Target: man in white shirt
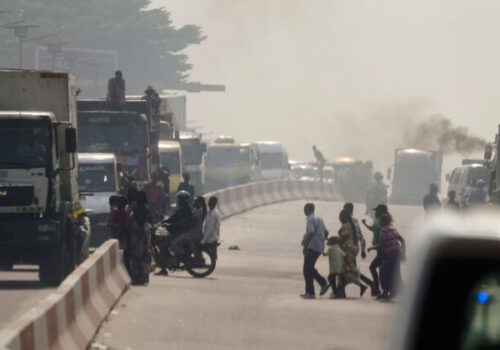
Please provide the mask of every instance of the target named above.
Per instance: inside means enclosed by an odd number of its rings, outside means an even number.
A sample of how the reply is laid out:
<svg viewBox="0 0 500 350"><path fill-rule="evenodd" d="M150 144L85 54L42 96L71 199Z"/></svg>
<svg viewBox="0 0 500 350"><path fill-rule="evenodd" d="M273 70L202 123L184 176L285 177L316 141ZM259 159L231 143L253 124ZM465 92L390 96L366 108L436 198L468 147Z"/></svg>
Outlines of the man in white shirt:
<svg viewBox="0 0 500 350"><path fill-rule="evenodd" d="M200 244L209 244L218 242L219 238L220 228L220 215L216 209L217 201L217 197L211 197L208 202L209 209L210 209L205 219L203 231L203 237Z"/></svg>

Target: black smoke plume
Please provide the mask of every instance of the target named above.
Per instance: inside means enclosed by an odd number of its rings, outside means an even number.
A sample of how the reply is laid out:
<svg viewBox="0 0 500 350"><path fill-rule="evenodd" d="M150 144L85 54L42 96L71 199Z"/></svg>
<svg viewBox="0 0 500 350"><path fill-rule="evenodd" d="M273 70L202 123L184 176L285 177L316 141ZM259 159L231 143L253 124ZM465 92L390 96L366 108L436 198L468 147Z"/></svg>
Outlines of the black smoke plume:
<svg viewBox="0 0 500 350"><path fill-rule="evenodd" d="M468 128L459 126L455 126L451 120L441 115L433 115L428 120L417 125L406 133L405 142L408 147L430 150L438 150L446 154L458 154L465 155L484 150L484 148L487 142L483 139L469 134Z"/></svg>

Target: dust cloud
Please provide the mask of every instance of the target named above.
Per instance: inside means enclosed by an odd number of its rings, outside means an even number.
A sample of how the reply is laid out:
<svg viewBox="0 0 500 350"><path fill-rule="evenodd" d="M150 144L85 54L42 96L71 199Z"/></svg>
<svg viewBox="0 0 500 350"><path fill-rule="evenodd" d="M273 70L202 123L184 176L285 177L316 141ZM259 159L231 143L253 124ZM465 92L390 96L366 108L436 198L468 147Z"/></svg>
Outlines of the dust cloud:
<svg viewBox="0 0 500 350"><path fill-rule="evenodd" d="M417 2L394 0L367 1L359 0L263 0L245 1L223 0L200 1L192 0L152 0L152 6L164 6L171 11L175 26L191 23L199 24L208 39L200 45L190 48L186 52L194 66L189 80L225 84L228 91L224 94L203 93L189 95L188 116L210 140L221 134L233 135L237 140L280 140L288 147L290 158L298 160L313 160L312 145L317 144L327 158L344 155L374 162L376 168L383 169L393 162L395 148L408 146L441 149L449 155L449 168L461 164L455 152L467 153L481 150L482 139L493 139L500 108L500 101L496 93L500 76L500 49L490 38L500 31L500 2L461 0L424 0ZM428 133L436 130L435 126L444 133Z"/></svg>

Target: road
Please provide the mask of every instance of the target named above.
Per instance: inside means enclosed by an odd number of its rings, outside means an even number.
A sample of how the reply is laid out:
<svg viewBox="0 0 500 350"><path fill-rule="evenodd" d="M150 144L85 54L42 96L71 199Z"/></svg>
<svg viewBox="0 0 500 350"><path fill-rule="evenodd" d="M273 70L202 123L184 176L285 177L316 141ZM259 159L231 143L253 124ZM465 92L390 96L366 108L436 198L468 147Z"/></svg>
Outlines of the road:
<svg viewBox="0 0 500 350"><path fill-rule="evenodd" d="M32 307L39 301L51 293L55 288L47 286L38 281L38 270L37 266L21 266L15 265L13 271L4 271L0 272L0 328L4 327L9 321L19 316Z"/></svg>
<svg viewBox="0 0 500 350"><path fill-rule="evenodd" d="M298 201L263 207L229 219L223 222L221 236L223 243L220 248L218 265L213 275L205 279L195 279L183 272L174 273L167 277L152 276L150 285L145 287L133 287L127 292L98 333L95 343L113 349L253 349L257 348L280 349L303 348L336 349L383 349L389 334L392 317L398 304L376 302L367 294L360 300L358 287L352 286L347 287L348 300L331 300L324 297L314 300L303 300L298 296L305 289L301 272L302 257L299 245L305 225L305 219L302 209L304 202ZM413 207L391 207L397 225L404 234L409 232L415 221L421 219L421 209ZM337 218L341 203L318 202L317 213L323 217L330 232L336 232L339 226ZM319 262L319 271L324 275L328 274L327 259L322 257ZM370 256L360 264L363 272L367 273ZM228 250L230 245L237 245L241 250Z"/></svg>

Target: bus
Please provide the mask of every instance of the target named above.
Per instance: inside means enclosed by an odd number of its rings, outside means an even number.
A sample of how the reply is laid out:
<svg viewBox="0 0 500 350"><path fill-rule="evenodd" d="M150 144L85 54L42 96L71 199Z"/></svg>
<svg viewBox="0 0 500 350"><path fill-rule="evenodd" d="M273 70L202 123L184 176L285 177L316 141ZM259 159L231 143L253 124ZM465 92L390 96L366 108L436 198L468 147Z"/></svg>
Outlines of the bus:
<svg viewBox="0 0 500 350"><path fill-rule="evenodd" d="M215 142L208 146L205 167L205 179L207 192L255 181L260 180L260 162L258 158L257 144L246 143L226 142L223 143Z"/></svg>
<svg viewBox="0 0 500 350"><path fill-rule="evenodd" d="M272 141L261 141L256 143L258 150L258 154L262 168L261 173L262 180L271 180L284 179L289 177L288 155L286 150L280 142Z"/></svg>

